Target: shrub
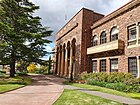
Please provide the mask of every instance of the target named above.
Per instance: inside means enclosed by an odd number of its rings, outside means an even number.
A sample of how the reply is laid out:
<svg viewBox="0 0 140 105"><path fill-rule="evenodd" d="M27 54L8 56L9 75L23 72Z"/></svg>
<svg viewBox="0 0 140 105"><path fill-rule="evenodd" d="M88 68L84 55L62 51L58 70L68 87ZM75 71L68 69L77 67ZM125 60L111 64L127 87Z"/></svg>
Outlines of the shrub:
<svg viewBox="0 0 140 105"><path fill-rule="evenodd" d="M132 75L131 73L125 73L123 80L123 82L127 81L131 79L135 79Z"/></svg>
<svg viewBox="0 0 140 105"><path fill-rule="evenodd" d="M137 79L132 76L132 74L128 73L123 73L113 72L109 74L105 73L92 73L86 74L88 73L82 73L80 76L81 79L86 81L86 83L91 85L95 85L108 88L120 91L127 92L140 92L140 78L137 78Z"/></svg>
<svg viewBox="0 0 140 105"><path fill-rule="evenodd" d="M108 85L107 83L105 87L116 90L121 91L125 91L126 89L125 90L126 86L126 85L122 83L108 83Z"/></svg>
<svg viewBox="0 0 140 105"><path fill-rule="evenodd" d="M36 68L35 64L29 64L28 68L27 66L27 71L32 73L33 72L34 72Z"/></svg>
<svg viewBox="0 0 140 105"><path fill-rule="evenodd" d="M106 73L97 73L96 76L96 80L102 82L107 82L108 74Z"/></svg>
<svg viewBox="0 0 140 105"><path fill-rule="evenodd" d="M80 74L80 79L83 80L88 80L86 79L91 78L89 77L90 73L89 74L86 72L84 72Z"/></svg>
<svg viewBox="0 0 140 105"><path fill-rule="evenodd" d="M111 72L107 79L107 82L112 83L116 83L125 81L122 79L124 79L125 75L124 73L112 72Z"/></svg>

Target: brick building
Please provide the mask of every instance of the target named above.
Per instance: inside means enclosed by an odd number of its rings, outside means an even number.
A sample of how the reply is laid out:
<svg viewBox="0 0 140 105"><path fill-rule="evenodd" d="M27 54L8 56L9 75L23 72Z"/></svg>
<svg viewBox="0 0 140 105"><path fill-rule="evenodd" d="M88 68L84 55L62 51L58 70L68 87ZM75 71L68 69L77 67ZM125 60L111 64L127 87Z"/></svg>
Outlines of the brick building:
<svg viewBox="0 0 140 105"><path fill-rule="evenodd" d="M92 43L91 47L87 48L87 54L91 62L88 64L92 65L90 69L91 71L96 72L122 72L129 72L133 74L136 77L140 76L140 28L140 13L139 15L140 9L140 1L138 0L133 0L117 10L98 21L91 26L92 32Z"/></svg>
<svg viewBox="0 0 140 105"><path fill-rule="evenodd" d="M125 5L108 15L104 17L100 14L87 9L83 9L78 12L63 28L59 30L57 34L56 45L56 52L57 50L56 59L56 65L55 74L66 77L70 77L71 76L75 77L79 74L84 71L91 72L128 72L132 73L135 77L139 77L140 75L140 13L139 15L140 9L140 1L138 0L132 0L132 1Z"/></svg>
<svg viewBox="0 0 140 105"><path fill-rule="evenodd" d="M86 62L87 58L86 51L87 47L90 47L90 41L92 34L91 25L98 20L103 17L103 15L96 13L91 10L90 10L83 8L72 18L57 32L56 37L56 53L57 51L56 58L56 65L55 74L65 77L69 78L71 76L75 77L80 73L87 70L86 68L87 68Z"/></svg>

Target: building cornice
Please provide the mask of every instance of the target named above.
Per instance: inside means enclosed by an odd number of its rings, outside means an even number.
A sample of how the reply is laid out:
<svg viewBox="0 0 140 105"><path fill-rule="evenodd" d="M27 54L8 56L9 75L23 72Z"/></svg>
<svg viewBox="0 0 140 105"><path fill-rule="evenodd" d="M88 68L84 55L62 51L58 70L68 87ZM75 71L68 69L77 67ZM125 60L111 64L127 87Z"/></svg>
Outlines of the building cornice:
<svg viewBox="0 0 140 105"><path fill-rule="evenodd" d="M102 18L96 22L91 26L91 29L96 29L94 28L98 27L103 24L118 16L129 10L130 10L135 7L139 5L140 4L140 0L133 0L131 1L118 9L106 16Z"/></svg>

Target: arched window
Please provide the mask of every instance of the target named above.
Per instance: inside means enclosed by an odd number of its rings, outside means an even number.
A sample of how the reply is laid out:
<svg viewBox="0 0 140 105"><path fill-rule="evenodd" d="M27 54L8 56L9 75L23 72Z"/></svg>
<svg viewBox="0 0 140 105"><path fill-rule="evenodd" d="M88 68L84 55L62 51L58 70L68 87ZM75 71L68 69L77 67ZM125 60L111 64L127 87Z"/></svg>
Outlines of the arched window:
<svg viewBox="0 0 140 105"><path fill-rule="evenodd" d="M101 33L100 40L100 44L102 44L106 43L106 32L105 31Z"/></svg>
<svg viewBox="0 0 140 105"><path fill-rule="evenodd" d="M110 41L113 41L118 39L118 35L119 29L118 31L117 27L113 27L111 30L110 35Z"/></svg>
<svg viewBox="0 0 140 105"><path fill-rule="evenodd" d="M94 35L92 41L92 45L95 46L98 44L98 39L97 35Z"/></svg>

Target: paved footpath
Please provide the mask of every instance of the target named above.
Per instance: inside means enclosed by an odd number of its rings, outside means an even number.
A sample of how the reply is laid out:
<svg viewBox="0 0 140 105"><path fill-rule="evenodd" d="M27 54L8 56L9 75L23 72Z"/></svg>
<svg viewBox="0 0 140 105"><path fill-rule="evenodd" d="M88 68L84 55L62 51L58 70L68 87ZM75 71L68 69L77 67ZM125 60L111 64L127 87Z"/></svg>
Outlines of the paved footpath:
<svg viewBox="0 0 140 105"><path fill-rule="evenodd" d="M0 105L52 105L59 97L63 91L64 90L62 85L62 81L65 79L55 77L53 76L36 75L31 77L33 78L34 81L33 84L16 90L2 94L0 94Z"/></svg>
<svg viewBox="0 0 140 105"><path fill-rule="evenodd" d="M93 91L81 88L68 85L64 85L64 88L67 89L77 90L82 92L96 96L97 96L107 99L119 102L124 104L125 105L140 105L140 100L129 98L124 97L120 96L118 96L110 94L100 92L96 91Z"/></svg>

